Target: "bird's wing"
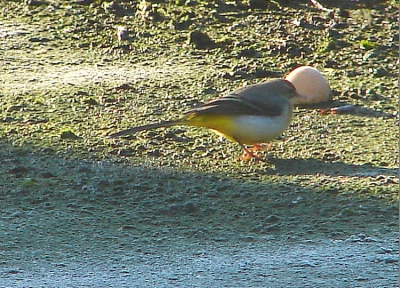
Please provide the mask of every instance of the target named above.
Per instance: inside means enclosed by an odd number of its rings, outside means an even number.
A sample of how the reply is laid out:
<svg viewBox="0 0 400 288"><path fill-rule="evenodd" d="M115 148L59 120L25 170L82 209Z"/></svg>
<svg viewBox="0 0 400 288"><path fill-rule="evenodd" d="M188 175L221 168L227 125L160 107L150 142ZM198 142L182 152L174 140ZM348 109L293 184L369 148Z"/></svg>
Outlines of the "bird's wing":
<svg viewBox="0 0 400 288"><path fill-rule="evenodd" d="M276 100L276 97L270 97L269 101L260 101L263 96L261 95L253 95L253 97L244 97L234 92L227 95L211 101L193 109L184 114L189 115L195 114L200 115L212 114L223 115L243 115L266 116L271 116L271 117L280 115L281 111L281 107Z"/></svg>

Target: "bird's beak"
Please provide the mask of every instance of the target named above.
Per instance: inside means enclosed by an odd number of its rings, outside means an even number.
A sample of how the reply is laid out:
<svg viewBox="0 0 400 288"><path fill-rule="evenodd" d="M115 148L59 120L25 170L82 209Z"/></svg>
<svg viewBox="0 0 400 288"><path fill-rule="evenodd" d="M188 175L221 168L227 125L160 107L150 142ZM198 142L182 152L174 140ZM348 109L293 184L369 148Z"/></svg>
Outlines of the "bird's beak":
<svg viewBox="0 0 400 288"><path fill-rule="evenodd" d="M333 92L329 91L329 95L311 95L301 94L297 92L291 99L292 102L294 106L303 105L310 105L314 104L323 103L332 100L332 93Z"/></svg>
<svg viewBox="0 0 400 288"><path fill-rule="evenodd" d="M303 102L302 100L305 98L300 94L296 92L296 95L295 93L291 99L290 99L293 104L293 105L297 105Z"/></svg>

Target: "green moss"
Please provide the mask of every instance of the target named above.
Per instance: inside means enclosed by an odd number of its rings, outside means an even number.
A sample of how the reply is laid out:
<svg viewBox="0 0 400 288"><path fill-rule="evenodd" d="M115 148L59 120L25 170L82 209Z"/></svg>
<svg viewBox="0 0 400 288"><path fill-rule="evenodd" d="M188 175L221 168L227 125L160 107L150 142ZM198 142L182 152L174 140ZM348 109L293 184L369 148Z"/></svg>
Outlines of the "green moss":
<svg viewBox="0 0 400 288"><path fill-rule="evenodd" d="M364 49L369 50L377 47L376 43L374 43L368 40L361 40L360 43L360 47Z"/></svg>

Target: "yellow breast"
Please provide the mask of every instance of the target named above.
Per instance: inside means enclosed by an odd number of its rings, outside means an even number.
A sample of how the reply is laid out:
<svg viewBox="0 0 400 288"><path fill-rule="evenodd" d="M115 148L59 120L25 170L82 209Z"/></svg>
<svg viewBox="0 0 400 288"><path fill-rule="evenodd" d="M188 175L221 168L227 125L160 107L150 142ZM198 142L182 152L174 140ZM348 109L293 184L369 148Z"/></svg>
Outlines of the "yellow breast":
<svg viewBox="0 0 400 288"><path fill-rule="evenodd" d="M194 115L187 119L189 125L201 127L205 127L226 138L231 141L238 142L250 145L268 142L281 135L289 125L292 117L292 113L283 114L283 115L272 117L245 115L240 116L224 115Z"/></svg>

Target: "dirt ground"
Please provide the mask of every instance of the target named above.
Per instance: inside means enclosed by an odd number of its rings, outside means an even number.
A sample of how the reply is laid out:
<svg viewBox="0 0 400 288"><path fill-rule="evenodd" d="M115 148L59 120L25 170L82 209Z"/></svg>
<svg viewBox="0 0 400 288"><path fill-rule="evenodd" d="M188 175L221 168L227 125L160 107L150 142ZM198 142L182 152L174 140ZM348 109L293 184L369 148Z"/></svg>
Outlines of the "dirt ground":
<svg viewBox="0 0 400 288"><path fill-rule="evenodd" d="M323 7L312 6L309 1L245 1L241 4L233 1L0 1L0 103L1 180L0 185L0 287L398 287L399 226L398 221L398 1L334 1L320 1ZM128 127L177 118L183 111L241 86L283 76L296 66L305 64L317 67L329 80L335 100L320 107L295 107L293 123L269 151L260 152L268 162L239 162L240 149L237 144L221 140L207 130L185 127L151 131L115 140L106 139L109 134ZM318 109L349 104L356 105L356 113L339 115L317 113ZM131 31L127 39L117 41L117 26L125 26ZM210 38L193 39L192 31L200 31Z"/></svg>

